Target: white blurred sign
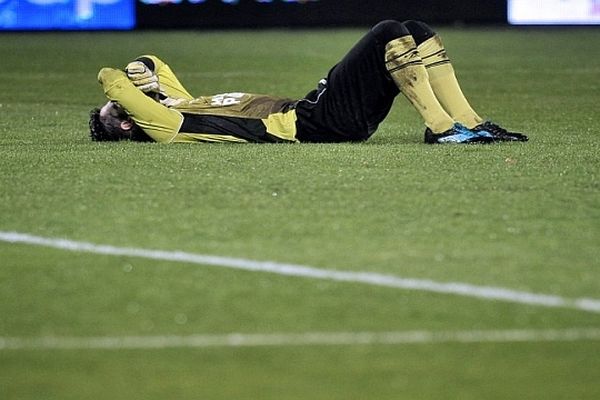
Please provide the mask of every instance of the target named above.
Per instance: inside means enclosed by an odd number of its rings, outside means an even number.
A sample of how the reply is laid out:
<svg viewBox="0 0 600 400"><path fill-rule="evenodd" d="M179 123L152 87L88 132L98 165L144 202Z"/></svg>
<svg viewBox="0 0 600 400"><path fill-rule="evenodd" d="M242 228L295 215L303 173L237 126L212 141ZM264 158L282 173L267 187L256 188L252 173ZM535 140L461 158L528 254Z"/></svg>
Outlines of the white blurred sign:
<svg viewBox="0 0 600 400"><path fill-rule="evenodd" d="M508 0L508 22L512 24L523 25L593 25L600 24L600 0Z"/></svg>

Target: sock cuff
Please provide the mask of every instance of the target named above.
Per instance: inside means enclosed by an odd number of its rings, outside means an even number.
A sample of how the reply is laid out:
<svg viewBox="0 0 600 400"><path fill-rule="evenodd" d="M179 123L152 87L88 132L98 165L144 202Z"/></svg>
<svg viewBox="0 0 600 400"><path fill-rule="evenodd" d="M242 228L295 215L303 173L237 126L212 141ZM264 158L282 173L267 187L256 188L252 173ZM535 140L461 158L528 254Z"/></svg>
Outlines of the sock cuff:
<svg viewBox="0 0 600 400"><path fill-rule="evenodd" d="M385 47L386 58L387 60L387 54L391 52L402 53L411 50L416 50L417 46L414 38L410 35L405 35L392 40L387 43Z"/></svg>
<svg viewBox="0 0 600 400"><path fill-rule="evenodd" d="M385 62L386 68L390 73L402 69L411 65L424 65L417 49L417 46L413 37L409 35L406 35L395 39L387 43L385 47Z"/></svg>
<svg viewBox="0 0 600 400"><path fill-rule="evenodd" d="M418 50L420 54L424 64L428 68L447 64L451 64L440 37L437 34L422 43L418 46Z"/></svg>

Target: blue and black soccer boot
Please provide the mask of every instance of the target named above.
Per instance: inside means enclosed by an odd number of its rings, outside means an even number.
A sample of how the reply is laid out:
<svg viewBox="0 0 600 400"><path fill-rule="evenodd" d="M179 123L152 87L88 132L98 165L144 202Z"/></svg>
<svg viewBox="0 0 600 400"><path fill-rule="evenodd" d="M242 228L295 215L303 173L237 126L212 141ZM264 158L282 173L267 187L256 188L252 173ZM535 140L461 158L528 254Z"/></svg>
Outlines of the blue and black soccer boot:
<svg viewBox="0 0 600 400"><path fill-rule="evenodd" d="M486 121L471 130L475 132L485 131L490 133L493 137L495 141L521 141L523 142L528 141L528 137L524 134L515 132L511 132L489 121Z"/></svg>
<svg viewBox="0 0 600 400"><path fill-rule="evenodd" d="M425 132L424 139L425 143L432 144L438 143L442 144L446 143L455 144L490 143L494 142L494 138L491 133L484 130L475 131L467 129L466 127L456 122L452 128L442 133L433 133L430 128L427 128Z"/></svg>

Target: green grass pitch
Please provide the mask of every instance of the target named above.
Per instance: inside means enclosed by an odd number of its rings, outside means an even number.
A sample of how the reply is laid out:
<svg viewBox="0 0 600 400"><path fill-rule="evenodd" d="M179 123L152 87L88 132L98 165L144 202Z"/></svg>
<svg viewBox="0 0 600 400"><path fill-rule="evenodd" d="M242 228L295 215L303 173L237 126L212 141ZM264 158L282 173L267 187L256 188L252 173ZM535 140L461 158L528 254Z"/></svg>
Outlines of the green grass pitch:
<svg viewBox="0 0 600 400"><path fill-rule="evenodd" d="M443 38L467 97L479 112L501 124L531 135L528 143L481 146L428 146L422 143L423 125L415 111L399 96L389 117L370 141L359 144L319 145L172 145L90 142L87 131L88 110L104 101L95 73L103 66L121 66L139 54L154 53L164 58L194 95L241 91L296 97L305 95L364 32L360 30L10 34L0 35L0 230L103 244L300 264L330 270L374 272L409 278L497 287L569 298L600 298L600 174L599 170L600 30L533 30L441 28ZM191 334L421 331L432 332L600 328L600 314L567 307L554 308L344 282L337 282L121 256L96 255L0 241L0 338L160 336ZM326 399L600 399L600 343L597 339L569 341L274 346L108 350L0 349L0 399Z"/></svg>

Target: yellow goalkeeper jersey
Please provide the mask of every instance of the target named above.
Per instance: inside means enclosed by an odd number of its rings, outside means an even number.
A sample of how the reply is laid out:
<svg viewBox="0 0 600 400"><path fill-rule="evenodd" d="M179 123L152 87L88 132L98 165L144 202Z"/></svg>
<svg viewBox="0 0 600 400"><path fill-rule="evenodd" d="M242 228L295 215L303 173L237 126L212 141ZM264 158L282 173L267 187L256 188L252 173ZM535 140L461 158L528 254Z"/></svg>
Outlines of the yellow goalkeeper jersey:
<svg viewBox="0 0 600 400"><path fill-rule="evenodd" d="M228 93L194 98L184 88L169 67L157 57L149 55L137 58L153 69L158 76L162 93L168 97L158 102L141 91L132 84L124 71L111 68L102 68L97 76L107 98L120 104L143 131L155 141L164 143L187 142L296 142L296 123L295 100L271 96L246 93Z"/></svg>

